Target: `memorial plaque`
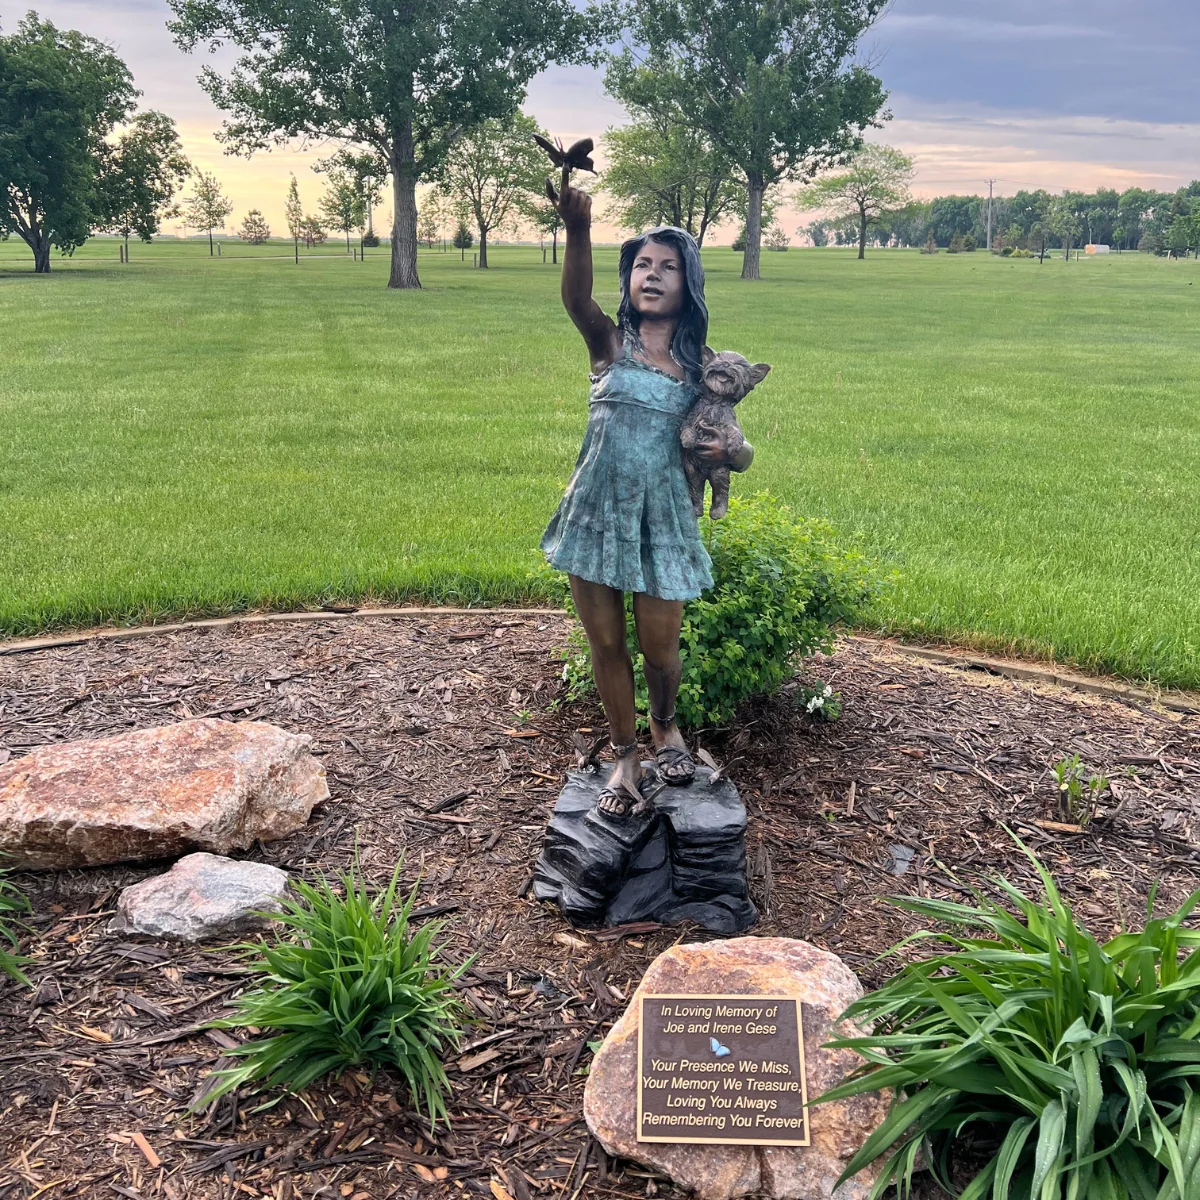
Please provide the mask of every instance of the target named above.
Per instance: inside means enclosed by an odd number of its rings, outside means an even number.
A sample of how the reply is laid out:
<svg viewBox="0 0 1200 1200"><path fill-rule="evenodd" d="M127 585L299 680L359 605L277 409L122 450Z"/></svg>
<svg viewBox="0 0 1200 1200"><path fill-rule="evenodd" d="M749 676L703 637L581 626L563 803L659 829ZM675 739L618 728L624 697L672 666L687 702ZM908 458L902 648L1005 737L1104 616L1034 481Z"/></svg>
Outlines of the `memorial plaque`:
<svg viewBox="0 0 1200 1200"><path fill-rule="evenodd" d="M795 997L763 995L649 995L642 995L638 1041L637 1141L648 1142L808 1146L809 1137L801 1007Z"/></svg>

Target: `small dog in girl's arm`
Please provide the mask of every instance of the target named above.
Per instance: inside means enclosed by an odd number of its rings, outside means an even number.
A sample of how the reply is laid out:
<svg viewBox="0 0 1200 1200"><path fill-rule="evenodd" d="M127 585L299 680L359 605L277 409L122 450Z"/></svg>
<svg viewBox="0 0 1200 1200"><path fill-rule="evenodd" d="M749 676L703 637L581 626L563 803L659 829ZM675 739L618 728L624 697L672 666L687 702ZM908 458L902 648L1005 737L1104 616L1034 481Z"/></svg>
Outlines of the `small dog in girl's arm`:
<svg viewBox="0 0 1200 1200"><path fill-rule="evenodd" d="M753 459L753 447L746 441L733 409L771 370L767 363L752 364L740 354L730 351L715 353L706 346L702 354L701 389L682 427L680 436L684 451L684 465L694 510L697 516L703 515L705 482L711 485L712 496L709 516L715 520L721 519L728 511L730 470L745 471ZM697 444L717 440L725 453L722 462L716 465L703 461L694 452Z"/></svg>

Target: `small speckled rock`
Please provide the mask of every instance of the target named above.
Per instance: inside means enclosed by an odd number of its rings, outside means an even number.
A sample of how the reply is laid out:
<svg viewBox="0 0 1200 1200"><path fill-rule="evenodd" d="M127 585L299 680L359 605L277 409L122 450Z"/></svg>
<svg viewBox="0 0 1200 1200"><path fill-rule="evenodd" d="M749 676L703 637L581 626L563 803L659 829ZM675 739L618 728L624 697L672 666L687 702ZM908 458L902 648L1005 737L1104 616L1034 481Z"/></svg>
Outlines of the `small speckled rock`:
<svg viewBox="0 0 1200 1200"><path fill-rule="evenodd" d="M311 739L265 723L195 719L100 739L80 740L47 746L0 766L0 846L10 865L28 868L66 868L174 856L194 850L222 853L282 837L305 826L314 805L330 796L323 767L310 753Z"/></svg>
<svg viewBox="0 0 1200 1200"><path fill-rule="evenodd" d="M117 914L109 926L112 930L195 942L207 937L224 936L263 923L258 911L277 911L288 887L288 873L268 864L237 861L206 853L194 853L179 860L170 871L125 888L118 897Z"/></svg>
<svg viewBox="0 0 1200 1200"><path fill-rule="evenodd" d="M821 1049L835 1033L852 1037L856 1031L851 1024L836 1019L863 991L856 977L838 957L800 940L746 937L701 944L675 946L660 955L648 969L627 1010L612 1029L594 1060L585 1090L584 1113L589 1128L610 1155L637 1160L664 1173L703 1200L725 1200L757 1192L781 1200L866 1200L877 1174L874 1167L862 1172L835 1191L833 1186L850 1158L886 1116L890 1093L870 1093L822 1106L810 1102L846 1078L862 1061L851 1051ZM637 1046L641 995L755 994L796 996L802 1005L811 1144L807 1147L639 1143L636 1138Z"/></svg>

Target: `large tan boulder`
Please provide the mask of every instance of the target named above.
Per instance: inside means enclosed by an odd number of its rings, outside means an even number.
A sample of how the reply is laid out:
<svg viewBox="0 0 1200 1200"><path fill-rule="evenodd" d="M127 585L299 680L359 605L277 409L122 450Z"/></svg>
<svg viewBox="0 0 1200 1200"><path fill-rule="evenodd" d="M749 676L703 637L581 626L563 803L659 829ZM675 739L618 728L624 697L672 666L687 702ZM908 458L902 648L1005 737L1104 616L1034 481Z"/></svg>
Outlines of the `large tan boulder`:
<svg viewBox="0 0 1200 1200"><path fill-rule="evenodd" d="M256 839L270 842L305 826L313 806L329 795L323 767L309 752L312 739L265 723L197 719L100 739L75 741L44 747L0 767L0 850L9 855L7 865L34 868L65 868L173 856L197 849L222 854L249 847Z"/></svg>
<svg viewBox="0 0 1200 1200"><path fill-rule="evenodd" d="M886 1116L890 1095L871 1093L823 1106L810 1103L845 1078L862 1063L854 1052L821 1049L835 1033L854 1036L853 1025L836 1019L862 992L861 984L840 958L805 942L791 939L746 937L670 948L652 963L630 1004L595 1056L585 1090L584 1113L588 1126L610 1155L636 1160L663 1173L704 1200L725 1200L757 1192L782 1200L866 1200L877 1173L872 1167L835 1189L834 1184L851 1157ZM637 1051L642 994L796 996L802 1005L810 1142L807 1147L649 1143L637 1141Z"/></svg>

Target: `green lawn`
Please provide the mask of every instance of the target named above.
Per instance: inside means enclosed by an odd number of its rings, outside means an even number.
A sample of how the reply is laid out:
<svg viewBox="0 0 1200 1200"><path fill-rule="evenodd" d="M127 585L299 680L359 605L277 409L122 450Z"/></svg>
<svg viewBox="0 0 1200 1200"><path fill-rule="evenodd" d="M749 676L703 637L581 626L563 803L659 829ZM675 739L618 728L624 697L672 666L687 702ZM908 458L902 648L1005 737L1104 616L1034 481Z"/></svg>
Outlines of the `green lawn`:
<svg viewBox="0 0 1200 1200"><path fill-rule="evenodd" d="M93 242L47 277L33 277L19 242L0 245L0 631L19 635L55 626L305 603L335 594L467 602L510 601L527 594L537 540L573 464L586 415L586 358L557 300L557 271L530 249L496 249L490 272L474 271L455 254L422 253L423 292L386 292L386 249L357 264L331 246L295 265L282 244L255 250L231 242L218 260L199 242L134 245L132 265L119 266L115 242ZM1037 653L1166 684L1200 686L1200 265L1129 255L1074 264L896 252L793 251L766 255L761 284L739 282L740 255L718 248L707 253L713 347L737 349L776 368L741 412L758 459L735 489L770 488L803 513L826 515L899 570L899 585L873 616L876 626ZM615 250L599 251L600 301L615 310Z"/></svg>

